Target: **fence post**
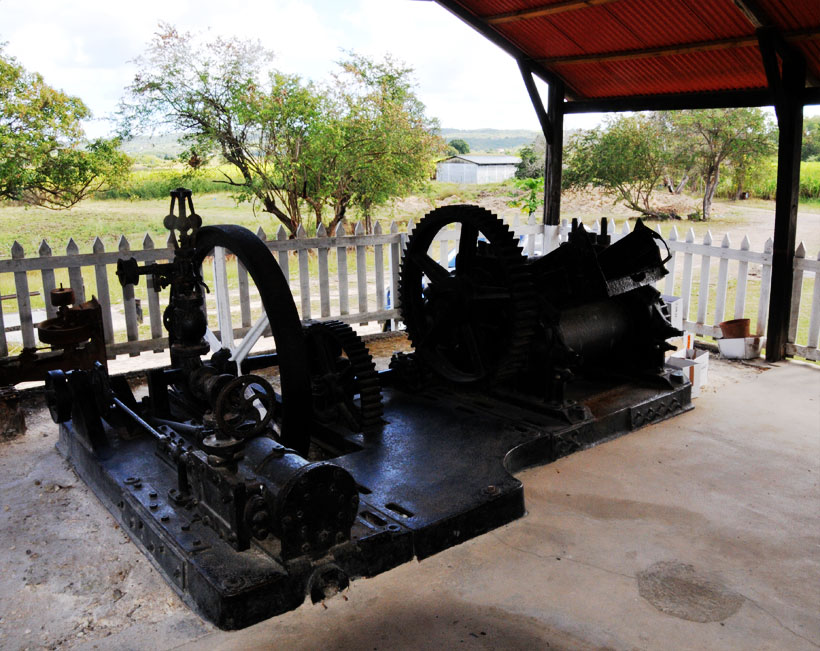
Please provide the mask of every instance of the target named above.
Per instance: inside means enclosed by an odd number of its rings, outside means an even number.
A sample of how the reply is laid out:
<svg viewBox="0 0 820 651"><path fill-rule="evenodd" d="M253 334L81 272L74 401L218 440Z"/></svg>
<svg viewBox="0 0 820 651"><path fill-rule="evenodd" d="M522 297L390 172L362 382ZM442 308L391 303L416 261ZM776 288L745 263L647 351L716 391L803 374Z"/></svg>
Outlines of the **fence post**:
<svg viewBox="0 0 820 651"><path fill-rule="evenodd" d="M811 306L811 313L807 346L816 349L820 343L820 271L815 271L813 295ZM820 262L820 252L817 256L817 261Z"/></svg>
<svg viewBox="0 0 820 651"><path fill-rule="evenodd" d="M383 244L375 243L374 248L375 275L376 291L376 311L385 309L385 294L384 269ZM381 225L378 221L374 227L374 235L378 236L382 235L382 229Z"/></svg>
<svg viewBox="0 0 820 651"><path fill-rule="evenodd" d="M156 340L162 338L162 316L159 297L160 287L154 287L154 283L153 274L146 275L147 294L151 339ZM153 250L155 247L153 240L147 232L143 239L143 250ZM155 353L163 352L163 346L157 346L152 349ZM105 288L106 294L108 293L107 278L105 278ZM102 275L105 276L105 267L103 264L102 269ZM98 277L98 291L100 286Z"/></svg>
<svg viewBox="0 0 820 651"><path fill-rule="evenodd" d="M697 323L703 325L706 323L706 316L708 304L710 272L711 257L708 253L704 253L701 257L701 265L699 282L698 303ZM712 235L708 229L703 239L703 245L709 247L712 245Z"/></svg>
<svg viewBox="0 0 820 651"><path fill-rule="evenodd" d="M716 302L714 323L716 326L724 320L728 280L728 258L721 257L719 263L718 279L716 289ZM730 237L727 233L723 239L721 245L721 249L729 249L731 245Z"/></svg>
<svg viewBox="0 0 820 651"><path fill-rule="evenodd" d="M55 307L51 304L51 291L56 288L55 272L53 268L44 268L41 272L41 277L43 289L43 294L47 317L48 319L56 317L57 311ZM43 239L39 248L38 254L40 258L52 257L52 251L46 240Z"/></svg>
<svg viewBox="0 0 820 651"><path fill-rule="evenodd" d="M138 340L138 329L134 290L134 285L129 284L122 287L123 304L126 323L126 329L127 339L129 342ZM118 250L121 254L120 258L126 258L130 252L130 246L128 240L122 234L118 244ZM139 355L139 352L130 352L129 356L134 357Z"/></svg>
<svg viewBox="0 0 820 651"><path fill-rule="evenodd" d="M743 318L745 310L746 295L748 275L748 260L741 258L738 267L738 271L736 291L734 315L733 318L738 319ZM741 252L748 252L750 249L750 242L748 236L744 235L740 248Z"/></svg>
<svg viewBox="0 0 820 651"><path fill-rule="evenodd" d="M349 314L349 294L348 283L347 260L347 248L344 242L346 234L344 225L341 221L337 224L334 235L337 245L336 249L339 301L340 314L345 315Z"/></svg>
<svg viewBox="0 0 820 651"><path fill-rule="evenodd" d="M69 277L69 285L74 291L75 297L78 304L86 301L82 270L80 266L69 263L68 267ZM78 246L74 240L70 238L66 248L66 254L69 256L75 256L79 254L79 250Z"/></svg>
<svg viewBox="0 0 820 651"><path fill-rule="evenodd" d="M761 275L760 298L755 334L763 335L765 333L768 316L772 272L771 259L773 251L773 241L770 237L764 245L764 255L768 256L769 262L762 265Z"/></svg>
<svg viewBox="0 0 820 651"><path fill-rule="evenodd" d="M398 289L401 261L401 243L398 239L390 245L390 258L389 262L391 275L390 304L392 309L397 309L399 306L399 300ZM390 234L398 235L399 231L398 224L393 220L390 225ZM395 322L391 325L395 326Z"/></svg>
<svg viewBox="0 0 820 651"><path fill-rule="evenodd" d="M356 249L356 255L358 302L358 307L359 313L367 313L367 280L366 257L366 245L357 242ZM365 235L363 223L359 221L354 228L354 235L359 238ZM366 322L360 324L364 326Z"/></svg>
<svg viewBox="0 0 820 651"><path fill-rule="evenodd" d="M14 279L17 296L18 313L19 317L22 340L24 348L36 348L36 343L34 333L28 282L26 270L14 271ZM11 255L13 259L22 260L25 256L23 247L15 240L11 248Z"/></svg>
<svg viewBox="0 0 820 651"><path fill-rule="evenodd" d="M318 272L319 278L320 306L321 317L325 317L330 316L329 276L328 257L330 246L327 231L323 223L318 225L316 236L321 240L317 245Z"/></svg>
<svg viewBox="0 0 820 651"><path fill-rule="evenodd" d="M97 299L100 304L102 314L104 338L106 344L114 344L110 294L107 272L107 265L103 262L99 262L94 265ZM101 259L105 252L104 244L99 237L95 237L92 247L93 253ZM148 284L153 282L149 275Z"/></svg>
<svg viewBox="0 0 820 651"><path fill-rule="evenodd" d="M667 263L668 274L665 281L664 293L670 296L674 295L675 276L676 268L677 255L674 250L670 250L670 259ZM678 232L676 227L674 224L669 231L668 240L673 242L678 240Z"/></svg>
<svg viewBox="0 0 820 651"><path fill-rule="evenodd" d="M287 249L283 249L278 252L277 260L288 285L290 287L289 251ZM276 237L277 241L287 241L289 238L288 232L281 224L277 230ZM264 232L260 227L258 232L262 233L262 238L264 238Z"/></svg>
<svg viewBox="0 0 820 651"><path fill-rule="evenodd" d="M301 318L308 321L311 317L310 282L308 260L308 253L306 248L302 247L300 242L300 247L297 254L298 258L298 265L301 305ZM298 227L295 235L297 240L302 240L306 238L306 233L301 223Z"/></svg>
<svg viewBox="0 0 820 651"><path fill-rule="evenodd" d="M233 352L235 348L235 342L233 334L230 293L228 286L226 252L224 247L215 246L213 250L214 286L217 309L217 322L219 330L219 338L221 346Z"/></svg>
<svg viewBox="0 0 820 651"><path fill-rule="evenodd" d="M792 296L790 312L787 342L794 344L796 340L798 321L800 308L804 271L798 265L806 256L805 244L801 241L795 251L794 258Z"/></svg>
<svg viewBox="0 0 820 651"><path fill-rule="evenodd" d="M691 298L693 254L690 249L685 251L684 258L684 263L681 289L682 311L684 321L689 321L690 306ZM695 236L693 228L691 226L684 241L688 244L693 244Z"/></svg>
<svg viewBox="0 0 820 651"><path fill-rule="evenodd" d="M237 276L240 310L241 328L248 328L252 325L251 318L248 272L237 256L236 260L237 264ZM264 232L260 226L257 237L261 231L262 237L258 238L264 243Z"/></svg>

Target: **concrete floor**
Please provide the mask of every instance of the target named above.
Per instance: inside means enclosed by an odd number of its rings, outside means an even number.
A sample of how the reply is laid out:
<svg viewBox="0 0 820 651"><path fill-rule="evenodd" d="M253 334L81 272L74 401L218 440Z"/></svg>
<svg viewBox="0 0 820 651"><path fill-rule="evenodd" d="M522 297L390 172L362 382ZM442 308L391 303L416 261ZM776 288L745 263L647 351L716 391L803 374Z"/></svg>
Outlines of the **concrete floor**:
<svg viewBox="0 0 820 651"><path fill-rule="evenodd" d="M817 649L820 641L820 367L792 362L764 371L712 359L709 386L690 413L520 475L525 485L528 514L521 520L418 563L414 561L375 578L354 581L348 591L322 605L308 605L240 632L223 633L204 623L184 607L52 449L56 430L40 411L29 415L32 431L23 439L0 446L0 630L0 648L202 648L215 649L292 648L363 649L463 647L517 649Z"/></svg>

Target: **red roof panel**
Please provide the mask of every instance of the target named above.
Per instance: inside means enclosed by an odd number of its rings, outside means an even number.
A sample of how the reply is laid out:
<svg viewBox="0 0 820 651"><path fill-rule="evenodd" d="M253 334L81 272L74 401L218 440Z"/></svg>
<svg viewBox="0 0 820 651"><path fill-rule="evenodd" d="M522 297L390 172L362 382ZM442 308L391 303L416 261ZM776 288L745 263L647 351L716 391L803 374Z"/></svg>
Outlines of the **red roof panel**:
<svg viewBox="0 0 820 651"><path fill-rule="evenodd" d="M479 29L502 36L524 58L530 59L564 80L575 98L605 98L768 88L755 33L757 21L744 14L732 0L600 0L599 4L559 0L439 0L444 4L458 3L479 20ZM792 43L806 56L809 74L820 81L820 0L757 0L763 24L772 24L789 39L790 33L810 31L811 41L802 33ZM492 18L510 12L547 7L560 4L562 11L500 22ZM569 57L598 57L574 62L563 60ZM633 56L647 50L645 55Z"/></svg>

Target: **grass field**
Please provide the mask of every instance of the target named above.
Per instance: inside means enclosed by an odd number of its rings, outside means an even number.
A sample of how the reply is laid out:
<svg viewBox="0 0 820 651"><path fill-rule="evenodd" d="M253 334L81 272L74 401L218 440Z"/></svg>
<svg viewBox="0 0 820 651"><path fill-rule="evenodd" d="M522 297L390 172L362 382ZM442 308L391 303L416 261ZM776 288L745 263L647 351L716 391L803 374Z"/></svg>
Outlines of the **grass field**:
<svg viewBox="0 0 820 651"><path fill-rule="evenodd" d="M99 236L107 251L116 250L122 234L128 239L132 249L143 249L143 238L147 232L158 248L164 246L168 234L162 226L162 218L168 213L169 199L116 199L87 201L68 211L56 212L42 209L0 206L0 257L8 257L12 243L16 240L24 247L27 257L36 255L42 239L47 239L54 255L64 254L69 238L73 238L82 253L90 252L95 238ZM665 222L660 225L665 236L674 224L682 240L691 226L695 232L696 241L700 242L708 230L712 233L714 244L719 245L724 233L730 233L733 248L738 246L744 234L750 235L753 250L761 250L764 240L772 235L774 202L761 200L716 202L716 218L710 222ZM507 218L516 211L506 206L512 185L508 182L489 186L472 186L432 183L420 194L381 209L376 216L385 229L394 218L404 231L408 220L417 220L436 205L455 203L478 203ZM206 224L240 224L254 231L262 227L270 238L275 237L279 224L268 214L254 213L249 204L237 205L227 192L195 194L195 207ZM805 240L809 257L814 258L820 250L820 199L801 200L798 224L798 240ZM625 213L620 207L604 208L568 202L562 214L567 217L580 216L588 220L613 215L621 224ZM803 300L799 323L798 342L804 342L807 337L813 278L804 280ZM747 313L754 321L759 300L759 275L750 277L747 293ZM11 273L0 276L0 294L15 295L15 286ZM113 302L119 301L120 292L113 268L109 266L108 274ZM349 262L351 307L355 312L355 266L352 256ZM727 319L734 311L734 280L730 280L727 301ZM86 269L84 279L90 295L96 286L92 269ZM335 279L337 272L335 251L329 257L330 276ZM314 253L309 259L310 276L316 277L318 262ZM709 298L709 323L713 322L715 297L713 288ZM57 270L57 283L69 284L66 270ZM32 297L32 308L43 308L43 296ZM37 289L40 273L29 274L32 289ZM8 314L16 309L13 301L5 301L2 309ZM318 315L318 290L312 298L313 313ZM689 319L694 319L698 300L694 296ZM293 275L297 267L296 256L292 253L290 267ZM368 275L373 275L372 249L368 259ZM711 277L712 285L717 279L717 263L715 259ZM737 262L730 264L730 279L734 275ZM144 298L144 283L137 291L137 296ZM142 334L148 334L148 324L141 326ZM695 276L699 273L699 259L696 257Z"/></svg>

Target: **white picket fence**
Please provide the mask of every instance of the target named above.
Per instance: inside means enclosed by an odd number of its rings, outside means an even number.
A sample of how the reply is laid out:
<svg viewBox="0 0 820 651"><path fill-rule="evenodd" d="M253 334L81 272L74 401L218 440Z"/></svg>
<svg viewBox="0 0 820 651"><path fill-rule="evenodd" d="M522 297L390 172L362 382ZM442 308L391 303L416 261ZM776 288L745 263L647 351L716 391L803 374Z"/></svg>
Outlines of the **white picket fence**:
<svg viewBox="0 0 820 651"><path fill-rule="evenodd" d="M18 242L13 245L10 258L0 260L0 287L8 287L11 276L15 293L0 302L0 357L16 353L21 346L36 347L35 323L56 313L45 298L56 285L72 286L80 302L95 294L102 307L108 356L163 350L168 345L161 323L168 292L155 292L148 277L136 287L120 288L113 273L118 258L134 256L140 262L168 261L173 255L169 245L158 249L147 234L137 250L122 236L116 251L107 251L98 237L89 253L80 253L77 244L71 239L63 255L55 255L45 240L35 255L28 256ZM394 221L384 233L378 224L373 235L364 235L360 224L349 234L342 225L330 236L321 226L316 237L308 238L302 229L290 240L282 227L270 241L260 228L257 234L275 256L289 283L302 320L338 319L352 323L382 322L399 318L396 293L402 249L408 235ZM753 331L764 335L767 320L771 274L772 243L769 239L762 252L752 251L747 237L734 249L728 235L716 246L709 233L698 243L691 228L682 240L675 225L664 236L673 255L668 264L669 274L657 284L662 293L681 297L686 328L704 336L720 336L717 324L728 318L750 317ZM228 323L234 337L244 336L261 314L261 302L241 265L231 256L218 255L202 269L211 291L206 302L212 330L225 329ZM820 284L814 280L820 268L820 256L808 260L803 243L797 248L788 353L820 361ZM559 228L536 224L534 216L525 222L517 220L511 226L521 240L525 255L539 255L567 238L571 226L565 221ZM445 266L458 243L459 229L455 226L437 233L439 259ZM609 223L613 242L630 231L626 222L619 226ZM798 329L801 313L809 310L808 328ZM33 310L32 295L45 306ZM589 228L599 233L601 224L594 221Z"/></svg>

